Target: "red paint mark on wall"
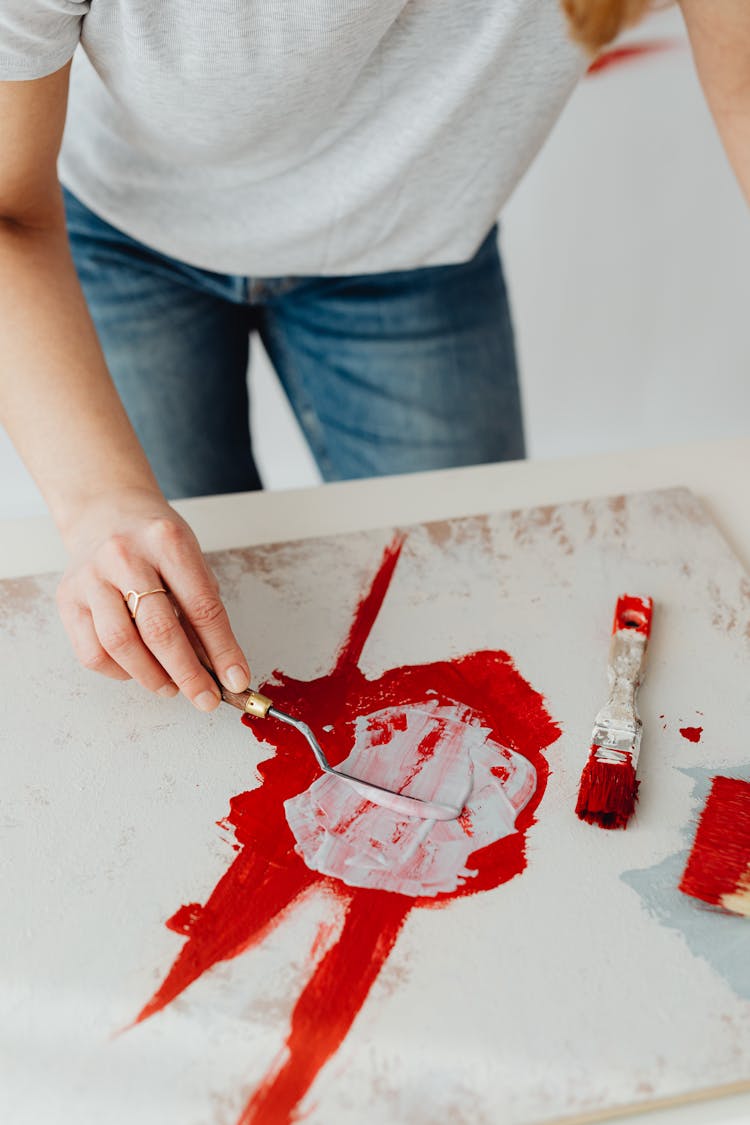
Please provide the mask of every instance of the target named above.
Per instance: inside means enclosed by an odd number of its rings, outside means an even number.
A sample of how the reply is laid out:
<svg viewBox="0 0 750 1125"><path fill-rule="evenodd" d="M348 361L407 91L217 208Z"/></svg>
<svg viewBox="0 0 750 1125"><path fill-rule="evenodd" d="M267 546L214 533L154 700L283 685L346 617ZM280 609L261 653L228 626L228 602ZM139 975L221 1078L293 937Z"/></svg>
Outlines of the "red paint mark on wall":
<svg viewBox="0 0 750 1125"><path fill-rule="evenodd" d="M679 732L683 738L693 743L699 743L703 731L703 727L684 727L679 729Z"/></svg>
<svg viewBox="0 0 750 1125"><path fill-rule="evenodd" d="M656 40L627 44L609 49L601 54L592 62L587 71L587 77L657 54L661 54L678 46L678 40Z"/></svg>
<svg viewBox="0 0 750 1125"><path fill-rule="evenodd" d="M537 773L537 789L516 820L516 832L470 854L467 864L471 876L453 890L430 897L412 897L388 891L350 886L308 868L294 849L295 841L284 814L284 801L305 791L320 774L314 758L289 728L268 718L253 728L256 737L276 751L258 766L263 785L231 799L229 816L221 824L232 827L240 851L203 906L194 903L179 909L168 924L188 938L161 985L139 1013L136 1023L158 1013L215 965L255 947L286 918L297 900L312 886L336 898L346 915L340 935L321 957L295 1004L284 1048L246 1105L236 1125L284 1125L296 1119L297 1108L323 1066L340 1047L390 952L411 908L441 908L454 898L495 888L522 872L525 866L525 838L545 789L549 769L542 751L559 737L560 730L547 713L542 697L520 676L508 654L500 651L480 651L449 661L391 669L375 680L367 680L357 664L393 577L403 541L398 539L385 551L379 569L356 610L350 631L331 673L308 683L280 674L259 690L270 695L280 709L305 718L317 732L331 725L325 741L326 755L336 765L352 750L355 718L386 707L433 699L462 702L475 713L496 741L530 760Z"/></svg>

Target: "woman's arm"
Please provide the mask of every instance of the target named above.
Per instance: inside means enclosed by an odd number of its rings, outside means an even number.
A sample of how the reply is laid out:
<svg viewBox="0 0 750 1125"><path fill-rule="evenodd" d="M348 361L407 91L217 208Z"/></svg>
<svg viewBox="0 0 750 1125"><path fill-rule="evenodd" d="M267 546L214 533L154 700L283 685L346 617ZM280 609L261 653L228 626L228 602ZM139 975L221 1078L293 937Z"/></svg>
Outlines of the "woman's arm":
<svg viewBox="0 0 750 1125"><path fill-rule="evenodd" d="M699 76L724 146L746 198L750 203L750 0L680 0Z"/></svg>
<svg viewBox="0 0 750 1125"><path fill-rule="evenodd" d="M60 612L77 655L85 665L116 678L134 678L151 690L174 695L177 685L200 709L211 710L219 701L216 686L197 659L165 596L144 599L135 629L121 594L167 584L195 628L224 684L232 690L244 690L250 678L247 663L231 631L215 581L189 528L164 499L113 386L75 271L68 244L56 164L66 113L69 65L51 76L26 82L0 82L0 419L41 489L73 558L57 596Z"/></svg>

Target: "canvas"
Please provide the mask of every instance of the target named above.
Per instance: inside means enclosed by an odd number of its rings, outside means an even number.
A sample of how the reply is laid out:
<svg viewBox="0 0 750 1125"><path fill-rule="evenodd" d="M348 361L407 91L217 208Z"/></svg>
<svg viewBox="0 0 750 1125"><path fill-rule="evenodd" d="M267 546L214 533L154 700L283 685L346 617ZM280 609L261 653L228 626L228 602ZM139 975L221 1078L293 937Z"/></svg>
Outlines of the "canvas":
<svg viewBox="0 0 750 1125"><path fill-rule="evenodd" d="M0 995L0 1117L7 1123L106 1121L108 1125L255 1125L286 1122L433 1125L444 1121L528 1125L611 1115L623 1107L750 1083L750 922L708 910L676 890L700 809L715 772L750 780L746 731L750 702L750 581L694 495L680 489L220 553L212 557L233 623L250 657L256 684L283 709L310 722L331 760L380 783L464 802L462 817L447 823L400 821L321 773L300 735L268 718L247 730L228 706L210 716L92 676L75 666L54 613L54 576L0 583L0 654L4 677ZM639 764L641 796L628 830L607 832L577 820L573 809L595 714L606 697L606 659L614 603L622 592L654 597L654 621L640 706L645 728Z"/></svg>

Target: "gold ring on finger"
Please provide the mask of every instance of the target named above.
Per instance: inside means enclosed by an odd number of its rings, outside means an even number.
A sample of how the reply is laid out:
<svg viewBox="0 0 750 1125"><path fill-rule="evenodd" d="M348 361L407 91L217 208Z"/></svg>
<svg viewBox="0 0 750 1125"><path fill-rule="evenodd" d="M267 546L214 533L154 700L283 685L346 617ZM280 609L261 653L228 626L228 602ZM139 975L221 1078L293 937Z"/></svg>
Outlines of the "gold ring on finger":
<svg viewBox="0 0 750 1125"><path fill-rule="evenodd" d="M125 602L131 617L135 621L138 607L141 599L152 594L162 593L167 594L166 588L161 587L140 592L132 590L128 590L123 596Z"/></svg>

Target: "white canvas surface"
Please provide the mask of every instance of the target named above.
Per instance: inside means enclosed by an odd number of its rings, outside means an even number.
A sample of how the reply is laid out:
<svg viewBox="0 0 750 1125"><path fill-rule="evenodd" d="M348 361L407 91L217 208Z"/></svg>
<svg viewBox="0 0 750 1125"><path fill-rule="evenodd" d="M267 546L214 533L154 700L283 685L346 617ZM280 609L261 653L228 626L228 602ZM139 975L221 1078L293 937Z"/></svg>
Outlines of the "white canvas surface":
<svg viewBox="0 0 750 1125"><path fill-rule="evenodd" d="M413 909L349 1034L300 1105L310 1124L424 1125L448 1121L518 1125L557 1121L745 1081L750 1073L750 923L703 910L675 890L710 777L717 771L750 779L746 723L750 709L750 581L694 497L682 489L409 528L397 569L359 664L370 679L393 667L448 659L482 649L507 650L522 676L543 696L563 735L545 751L552 773L527 841L527 870L502 886L435 910ZM217 827L233 796L258 784L256 765L268 755L228 707L206 719L181 702L152 699L136 688L94 678L74 664L53 607L54 576L0 582L0 663L4 673L0 821L0 1119L8 1125L101 1121L109 1125L232 1125L283 1045L294 1001L314 968L310 950L321 923L340 926L331 898L315 889L261 945L215 967L163 1011L141 1025L125 1030L162 980L185 940L163 926L181 903L204 902L235 857L231 834ZM234 624L261 683L277 668L303 681L330 671L356 605L393 536L391 530L221 553L213 558ZM606 697L606 655L614 600L623 592L651 595L656 605L646 681L639 697L645 729L640 765L641 799L628 831L607 833L580 823L572 812L595 713ZM704 727L699 744L680 736L682 726Z"/></svg>

